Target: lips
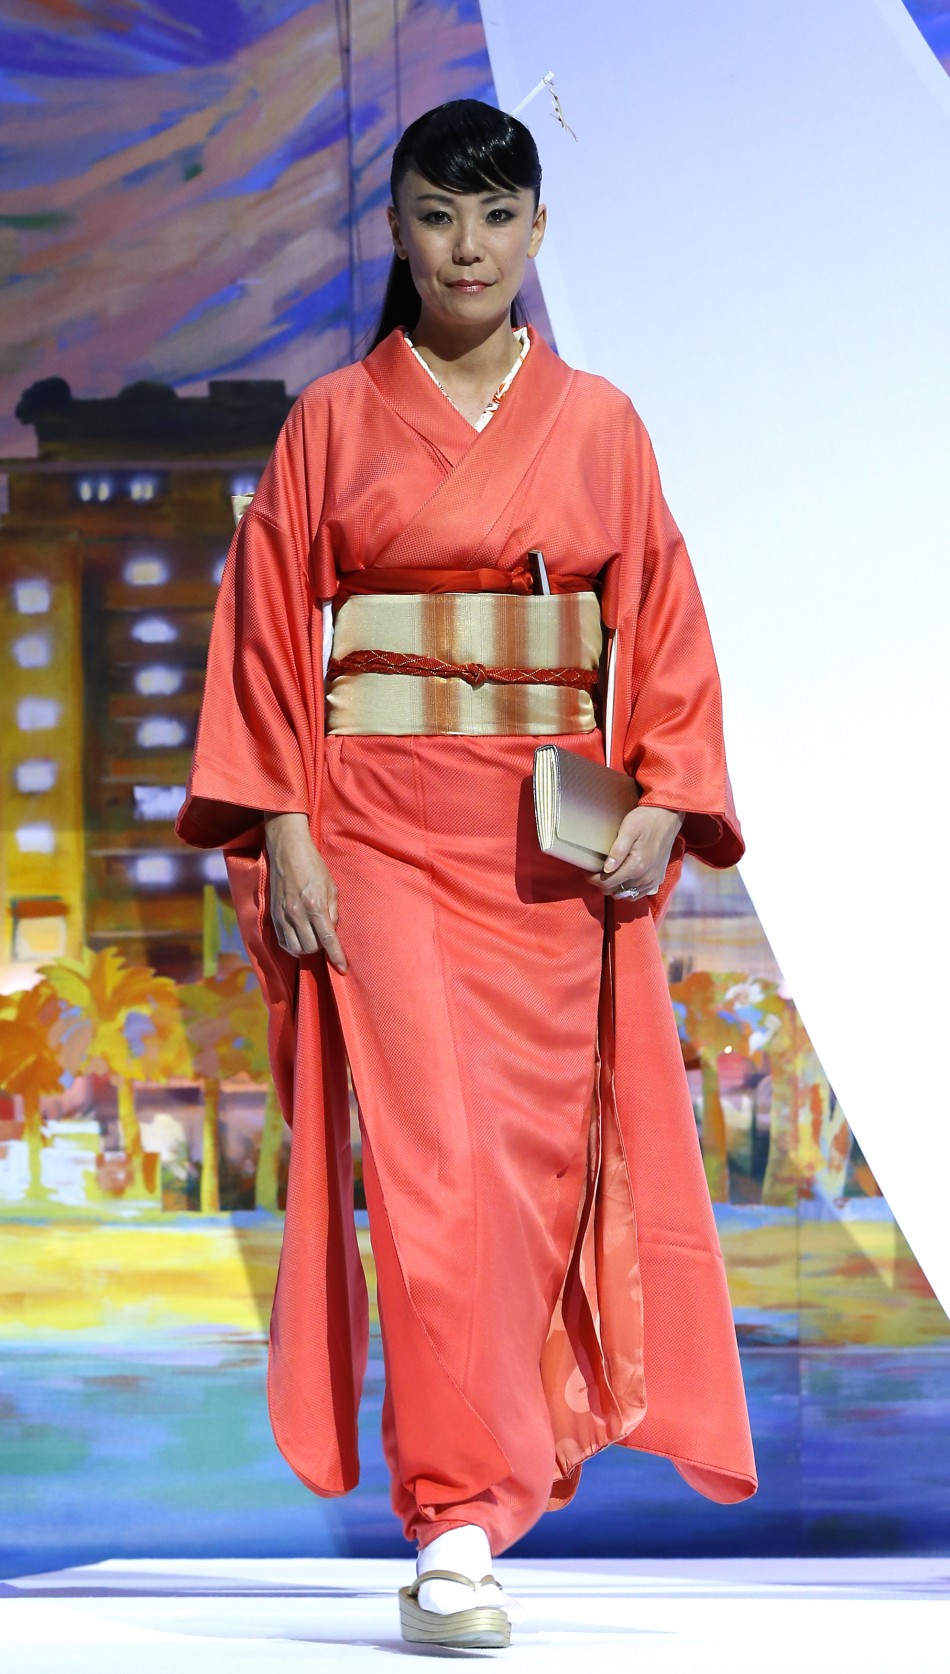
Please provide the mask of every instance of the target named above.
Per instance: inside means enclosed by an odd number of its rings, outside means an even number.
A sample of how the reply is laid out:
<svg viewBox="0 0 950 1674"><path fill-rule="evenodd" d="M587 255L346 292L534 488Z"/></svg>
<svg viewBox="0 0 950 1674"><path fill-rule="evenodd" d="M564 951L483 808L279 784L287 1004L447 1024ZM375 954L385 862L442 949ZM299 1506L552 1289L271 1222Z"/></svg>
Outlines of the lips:
<svg viewBox="0 0 950 1674"><path fill-rule="evenodd" d="M449 282L449 288L461 289L474 291L488 288L488 282L484 281L457 281L453 282Z"/></svg>

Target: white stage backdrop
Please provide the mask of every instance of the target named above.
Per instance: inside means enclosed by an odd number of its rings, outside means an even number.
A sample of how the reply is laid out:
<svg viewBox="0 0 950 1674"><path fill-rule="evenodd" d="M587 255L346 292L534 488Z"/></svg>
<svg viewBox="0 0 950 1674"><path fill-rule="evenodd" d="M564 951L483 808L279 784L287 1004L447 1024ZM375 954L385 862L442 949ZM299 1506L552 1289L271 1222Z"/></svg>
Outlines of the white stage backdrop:
<svg viewBox="0 0 950 1674"><path fill-rule="evenodd" d="M652 434L669 502L689 545L711 621L723 682L730 767L749 854L739 868L822 1063L878 1181L943 1306L950 1312L950 1127L945 1073L947 902L950 449L950 82L898 0L483 0L482 11L500 106L511 110L550 69L577 143L555 123L546 91L521 113L540 143L550 224L538 267L560 351L568 363L605 374L629 394Z"/></svg>

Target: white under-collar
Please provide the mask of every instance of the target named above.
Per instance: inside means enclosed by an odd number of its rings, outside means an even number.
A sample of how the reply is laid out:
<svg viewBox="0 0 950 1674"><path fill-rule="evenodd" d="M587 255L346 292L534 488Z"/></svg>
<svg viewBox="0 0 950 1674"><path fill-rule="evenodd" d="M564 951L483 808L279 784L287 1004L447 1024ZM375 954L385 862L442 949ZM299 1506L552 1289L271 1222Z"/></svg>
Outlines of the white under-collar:
<svg viewBox="0 0 950 1674"><path fill-rule="evenodd" d="M525 326L512 327L512 335L521 345L519 356L501 384L497 388L474 427L478 431L482 430L490 419L523 362L530 347L529 329ZM408 346L447 399L451 401L441 382L412 341L409 332L403 329L403 336Z"/></svg>

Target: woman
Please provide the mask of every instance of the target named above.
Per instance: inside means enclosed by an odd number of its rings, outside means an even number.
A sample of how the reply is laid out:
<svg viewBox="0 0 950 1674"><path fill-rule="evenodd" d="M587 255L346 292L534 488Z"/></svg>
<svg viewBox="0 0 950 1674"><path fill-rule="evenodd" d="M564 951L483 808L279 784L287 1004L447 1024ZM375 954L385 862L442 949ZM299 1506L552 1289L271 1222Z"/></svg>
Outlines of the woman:
<svg viewBox="0 0 950 1674"><path fill-rule="evenodd" d="M346 1057L357 1096L386 1376L382 1424L394 1508L417 1551L417 1580L399 1593L404 1636L452 1644L507 1644L512 1606L491 1575L491 1560L576 1491L583 1459L612 1442L666 1455L695 1490L722 1503L744 1499L758 1486L729 1297L656 930L687 850L722 868L744 852L725 763L718 672L692 567L661 491L650 440L628 398L605 379L569 370L519 313L518 286L545 233L537 149L523 124L475 100L430 110L401 136L392 164L393 264L380 326L367 358L314 381L296 402L231 547L215 615L194 761L178 833L195 846L223 845L243 936L269 1006L272 1071L294 1138L284 1240L271 1329L268 1403L278 1445L315 1493L344 1494L358 1481L356 1417L367 1351L367 1295L353 1227ZM600 874L542 854L534 834L530 769L539 738L634 775L641 791Z"/></svg>

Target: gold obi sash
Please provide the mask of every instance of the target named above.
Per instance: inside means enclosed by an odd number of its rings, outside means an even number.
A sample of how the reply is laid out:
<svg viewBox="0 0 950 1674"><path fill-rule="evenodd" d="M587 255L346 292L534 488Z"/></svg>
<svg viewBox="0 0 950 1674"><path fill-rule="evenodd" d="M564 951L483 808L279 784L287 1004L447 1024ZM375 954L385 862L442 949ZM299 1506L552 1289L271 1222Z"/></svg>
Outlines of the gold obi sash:
<svg viewBox="0 0 950 1674"><path fill-rule="evenodd" d="M557 734L592 730L598 723L593 703L604 639L600 604L588 578L551 578L552 588L565 581L570 589L543 594L523 591L521 572L420 572L421 584L434 590L409 592L413 571L362 571L358 583L340 584L346 595L335 610L332 652L326 675L326 733L401 734ZM492 575L505 591L490 591ZM386 591L369 591L377 577ZM463 590L448 591L458 579Z"/></svg>

